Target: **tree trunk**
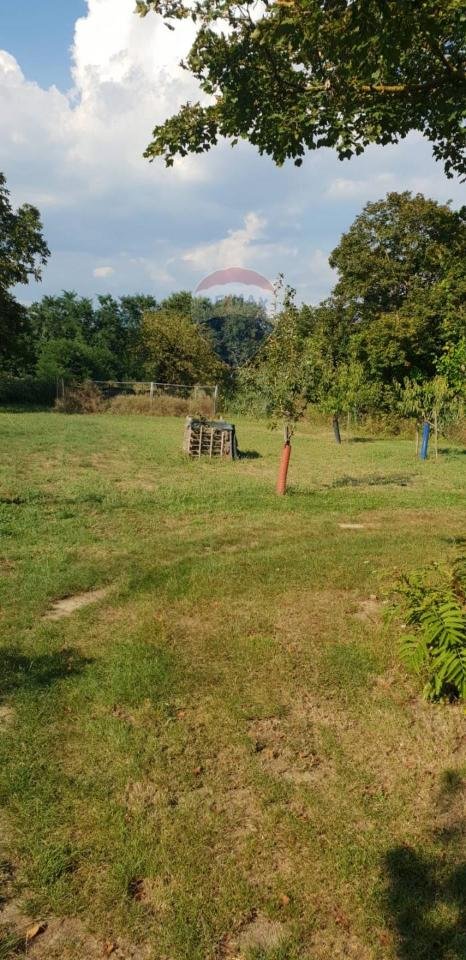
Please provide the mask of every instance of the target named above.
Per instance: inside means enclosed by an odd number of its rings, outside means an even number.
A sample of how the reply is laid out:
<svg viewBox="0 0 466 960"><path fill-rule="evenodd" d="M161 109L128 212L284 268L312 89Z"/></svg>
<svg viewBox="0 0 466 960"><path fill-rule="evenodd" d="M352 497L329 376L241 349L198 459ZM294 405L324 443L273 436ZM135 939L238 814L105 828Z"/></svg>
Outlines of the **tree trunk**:
<svg viewBox="0 0 466 960"><path fill-rule="evenodd" d="M332 421L333 429L335 440L337 444L341 444L341 439L339 423L339 419L337 415L334 415Z"/></svg>

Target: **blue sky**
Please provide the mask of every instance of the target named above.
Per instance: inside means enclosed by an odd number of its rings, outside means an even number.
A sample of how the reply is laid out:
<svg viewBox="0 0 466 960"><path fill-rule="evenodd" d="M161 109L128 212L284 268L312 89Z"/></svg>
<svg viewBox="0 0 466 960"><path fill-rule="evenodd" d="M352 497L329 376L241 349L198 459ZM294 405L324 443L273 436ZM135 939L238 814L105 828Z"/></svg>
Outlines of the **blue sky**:
<svg viewBox="0 0 466 960"><path fill-rule="evenodd" d="M68 288L90 296L110 292L116 295L140 291L162 296L177 288L194 289L204 275L219 268L241 266L260 271L272 280L282 271L304 301L316 302L329 293L334 281L327 257L364 204L393 190L410 190L458 205L464 202L464 188L455 180L447 180L440 165L432 160L430 144L413 134L398 146L368 149L363 156L341 164L329 150L311 153L299 170L289 163L280 169L245 143L234 150L225 143L204 156L186 158L167 171L161 162L149 164L142 155L155 123L174 113L181 103L198 98L195 81L177 66L190 47L192 26L184 22L171 34L154 15L142 20L134 15L134 0L1 0L0 13L0 169L5 173L14 203L33 202L40 208L51 256L40 285L31 284L17 292L25 302Z"/></svg>
<svg viewBox="0 0 466 960"><path fill-rule="evenodd" d="M14 0L10 2L4 0L0 7L0 46L12 53L20 63L27 78L37 81L41 85L47 87L53 84L64 90L71 86L70 59L70 48L73 40L75 20L86 13L87 7L85 0Z"/></svg>

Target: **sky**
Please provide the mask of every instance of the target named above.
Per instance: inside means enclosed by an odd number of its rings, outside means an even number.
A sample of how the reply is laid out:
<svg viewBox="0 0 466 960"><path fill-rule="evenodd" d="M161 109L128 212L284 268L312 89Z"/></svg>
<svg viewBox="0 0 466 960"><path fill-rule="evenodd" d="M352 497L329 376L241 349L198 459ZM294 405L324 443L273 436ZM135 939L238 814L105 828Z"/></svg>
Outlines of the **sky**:
<svg viewBox="0 0 466 960"><path fill-rule="evenodd" d="M154 14L142 20L134 14L133 0L0 0L0 169L5 173L14 205L28 201L39 206L51 255L40 285L33 283L17 291L24 303L67 289L88 296L145 292L160 298L177 289L195 289L202 277L214 270L238 266L256 270L272 280L282 272L302 300L313 304L329 294L335 280L327 257L366 202L383 197L389 190L411 190L457 206L464 202L464 186L445 177L442 167L432 159L430 144L414 133L397 146L371 147L362 156L342 163L328 149L309 153L300 169L289 163L280 169L245 143L233 149L225 142L207 154L176 161L174 168L166 169L161 160L150 164L142 155L155 124L174 113L182 103L200 97L194 79L178 65L192 42L192 24L181 23L172 34Z"/></svg>

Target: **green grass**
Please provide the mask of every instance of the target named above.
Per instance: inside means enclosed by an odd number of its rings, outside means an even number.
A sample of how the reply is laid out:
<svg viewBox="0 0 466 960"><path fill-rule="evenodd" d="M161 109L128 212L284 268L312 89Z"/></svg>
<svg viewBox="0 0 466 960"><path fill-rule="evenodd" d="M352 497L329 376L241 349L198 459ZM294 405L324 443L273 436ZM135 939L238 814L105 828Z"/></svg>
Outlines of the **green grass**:
<svg viewBox="0 0 466 960"><path fill-rule="evenodd" d="M273 494L281 438L256 422L238 421L240 448L261 455L236 462L187 461L180 452L183 424L176 419L0 413L1 644L0 703L15 711L0 727L0 796L8 825L7 857L14 867L16 893L34 915L78 917L98 939L146 944L153 960L259 960L395 960L457 960L466 948L460 921L461 893L459 812L464 759L460 751L461 708L427 705L400 667L395 649L399 626L384 601L401 573L464 550L466 456L450 443L437 461L418 462L408 441L349 442L337 448L323 430L302 429L294 440L288 497ZM105 586L106 597L58 621L44 619L54 600ZM266 924L262 941L247 936L255 924ZM266 935L269 928L279 930L278 943Z"/></svg>

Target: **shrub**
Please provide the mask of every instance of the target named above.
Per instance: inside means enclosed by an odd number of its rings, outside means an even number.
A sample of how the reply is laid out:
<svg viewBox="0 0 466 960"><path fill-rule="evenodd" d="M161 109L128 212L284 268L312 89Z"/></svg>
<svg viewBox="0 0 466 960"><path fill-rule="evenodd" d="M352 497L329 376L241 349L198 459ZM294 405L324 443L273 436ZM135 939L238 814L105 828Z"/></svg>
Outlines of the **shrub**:
<svg viewBox="0 0 466 960"><path fill-rule="evenodd" d="M407 623L413 626L413 632L404 635L400 642L400 655L406 666L424 680L423 695L429 700L466 698L466 557L455 562L452 569L443 573L440 583L431 583L427 573L417 574L404 578L400 587L407 609ZM437 578L441 572L436 568Z"/></svg>
<svg viewBox="0 0 466 960"><path fill-rule="evenodd" d="M172 416L203 415L210 418L213 413L213 405L212 398L208 396L202 396L195 398L181 398L157 392L152 399L149 395L121 395L113 397L109 403L108 412L115 414L137 414L161 416Z"/></svg>
<svg viewBox="0 0 466 960"><path fill-rule="evenodd" d="M6 375L0 375L0 404L43 405L51 406L55 400L56 394L56 381L48 378L44 379L30 377L18 378Z"/></svg>
<svg viewBox="0 0 466 960"><path fill-rule="evenodd" d="M466 445L466 417L463 416L455 422L448 424L444 431L443 431L446 438L460 444Z"/></svg>
<svg viewBox="0 0 466 960"><path fill-rule="evenodd" d="M107 405L101 393L95 385L90 381L84 381L84 383L65 385L64 396L56 400L55 405L55 410L62 413L74 414L97 413L105 411Z"/></svg>

